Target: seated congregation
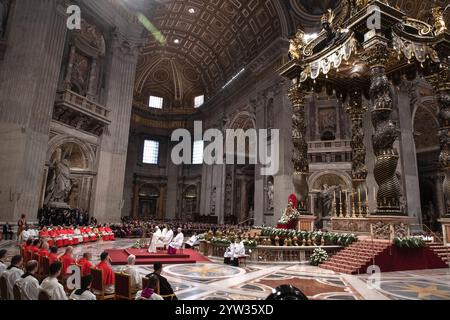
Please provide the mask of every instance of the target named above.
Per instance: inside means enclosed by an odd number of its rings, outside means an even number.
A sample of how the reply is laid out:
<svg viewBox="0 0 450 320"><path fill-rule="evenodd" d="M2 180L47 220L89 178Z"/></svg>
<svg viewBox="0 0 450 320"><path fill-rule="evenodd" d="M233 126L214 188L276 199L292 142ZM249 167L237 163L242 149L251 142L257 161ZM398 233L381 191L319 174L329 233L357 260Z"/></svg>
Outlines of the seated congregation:
<svg viewBox="0 0 450 320"><path fill-rule="evenodd" d="M128 264L115 273L111 267L108 252L101 253L99 263L95 265L92 261L92 254L86 252L79 258L74 256L73 247L69 246L62 252L58 253L58 248L54 246L48 249L48 243L44 242L41 249L35 251L31 258L25 255L16 255L12 257L8 265L6 261L7 250L0 250L0 294L1 300L176 300L177 298L168 280L161 275L162 269L162 263L155 263L153 272L142 278L135 266L136 257L131 254L128 258ZM78 286L75 285L78 273Z"/></svg>

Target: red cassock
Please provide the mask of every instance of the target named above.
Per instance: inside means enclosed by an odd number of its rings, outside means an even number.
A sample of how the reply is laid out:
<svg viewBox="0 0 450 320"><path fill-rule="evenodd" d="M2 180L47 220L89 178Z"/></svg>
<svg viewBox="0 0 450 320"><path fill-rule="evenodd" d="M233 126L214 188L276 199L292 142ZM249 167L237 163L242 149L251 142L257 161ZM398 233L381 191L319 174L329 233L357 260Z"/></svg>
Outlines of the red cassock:
<svg viewBox="0 0 450 320"><path fill-rule="evenodd" d="M49 257L49 263L50 265L54 262L58 260L58 258L57 254L53 253L50 253L48 257Z"/></svg>
<svg viewBox="0 0 450 320"><path fill-rule="evenodd" d="M39 232L41 238L45 238L49 237L49 232L47 231L41 230L40 233Z"/></svg>
<svg viewBox="0 0 450 320"><path fill-rule="evenodd" d="M91 268L93 267L92 263L88 260L84 258L82 258L78 260L77 264L80 266L81 266L81 275L84 276L91 274Z"/></svg>
<svg viewBox="0 0 450 320"><path fill-rule="evenodd" d="M71 255L67 254L65 254L60 258L61 264L62 262L62 273L65 274L67 273L67 269L72 265L75 264L75 260L73 259Z"/></svg>
<svg viewBox="0 0 450 320"><path fill-rule="evenodd" d="M38 253L40 250L38 246L33 246L29 249L34 253Z"/></svg>
<svg viewBox="0 0 450 320"><path fill-rule="evenodd" d="M102 270L103 272L103 285L107 286L114 285L115 280L114 273L112 269L108 264L107 262L103 261L96 266L96 268Z"/></svg>
<svg viewBox="0 0 450 320"><path fill-rule="evenodd" d="M48 257L49 255L49 251L45 249L41 249L39 252L39 256L42 257Z"/></svg>

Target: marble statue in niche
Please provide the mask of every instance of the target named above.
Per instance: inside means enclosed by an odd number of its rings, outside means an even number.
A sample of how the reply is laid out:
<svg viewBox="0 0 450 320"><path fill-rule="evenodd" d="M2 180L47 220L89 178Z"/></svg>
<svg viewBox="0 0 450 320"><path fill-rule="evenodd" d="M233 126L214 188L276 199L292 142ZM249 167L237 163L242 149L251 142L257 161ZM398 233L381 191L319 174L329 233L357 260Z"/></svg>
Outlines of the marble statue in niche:
<svg viewBox="0 0 450 320"><path fill-rule="evenodd" d="M55 152L54 162L50 165L46 191L45 204L50 207L55 206L67 205L68 198L72 190L72 184L70 170L70 163L68 159L70 157L72 148L70 146L69 148L62 150L62 148L58 148Z"/></svg>

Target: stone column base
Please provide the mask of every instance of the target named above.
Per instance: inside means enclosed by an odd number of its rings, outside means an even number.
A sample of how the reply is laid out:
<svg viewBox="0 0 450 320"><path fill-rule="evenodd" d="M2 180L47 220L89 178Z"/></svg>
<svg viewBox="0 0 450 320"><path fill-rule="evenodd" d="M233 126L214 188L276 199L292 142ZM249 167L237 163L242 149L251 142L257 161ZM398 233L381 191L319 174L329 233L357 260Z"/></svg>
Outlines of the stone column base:
<svg viewBox="0 0 450 320"><path fill-rule="evenodd" d="M315 227L314 228L314 223L316 219L316 216L310 215L301 215L298 220L298 230L303 231L314 231Z"/></svg>
<svg viewBox="0 0 450 320"><path fill-rule="evenodd" d="M442 224L442 228L444 245L450 245L450 218L443 218L438 221Z"/></svg>
<svg viewBox="0 0 450 320"><path fill-rule="evenodd" d="M411 232L410 225L415 219L407 216L371 216L367 218L370 224L370 231L371 235L374 239L381 240L386 240L393 241L397 237L409 237Z"/></svg>
<svg viewBox="0 0 450 320"><path fill-rule="evenodd" d="M331 222L332 228L330 229L334 232L348 232L360 234L370 234L370 221L366 218L348 218L332 217Z"/></svg>

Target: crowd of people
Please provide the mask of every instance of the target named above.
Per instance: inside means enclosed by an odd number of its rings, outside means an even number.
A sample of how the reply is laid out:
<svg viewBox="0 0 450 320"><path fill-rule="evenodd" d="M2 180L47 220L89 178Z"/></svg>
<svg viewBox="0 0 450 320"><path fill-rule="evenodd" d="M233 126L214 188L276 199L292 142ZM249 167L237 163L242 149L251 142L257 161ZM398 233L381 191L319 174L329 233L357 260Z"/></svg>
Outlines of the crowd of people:
<svg viewBox="0 0 450 320"><path fill-rule="evenodd" d="M185 235L190 236L197 234L202 234L211 231L215 232L221 230L236 230L238 229L244 232L250 230L250 227L238 227L234 225L201 223L188 222L180 220L142 220L129 217L122 217L122 223L116 224L112 224L111 226L117 238L140 237L149 237L154 231L157 226L162 227L166 226L170 229L181 227Z"/></svg>
<svg viewBox="0 0 450 320"><path fill-rule="evenodd" d="M83 226L88 225L97 224L97 220L93 217L90 217L89 213L85 210L81 209L64 209L50 208L45 206L38 210L38 216L39 226L48 226L53 225L57 226L66 225L72 225Z"/></svg>
<svg viewBox="0 0 450 320"><path fill-rule="evenodd" d="M91 289L93 280L92 269L102 270L102 282L104 290L103 294L114 295L115 291L115 274L111 266L108 252L101 252L100 261L96 264L92 263L92 253L86 252L78 259L74 256L72 245L59 252L56 246L50 247L47 241L37 239L32 242L30 238L21 248L22 254L13 256L8 266L6 262L7 250L0 250L0 282L6 283L6 299L13 301L16 297L14 287L18 288L21 300L96 300L98 292ZM122 267L119 272L130 275L131 291L136 300L173 300L177 299L171 286L167 279L161 275L162 269L162 263L154 263L154 272L147 275L146 286L142 287L144 282L135 265L136 259L135 255L130 255L126 266ZM69 290L66 281L71 274L69 267L76 265L80 268L81 279L79 288ZM41 275L39 263L44 258L49 259L49 274ZM38 259L28 259L24 253L32 251Z"/></svg>

